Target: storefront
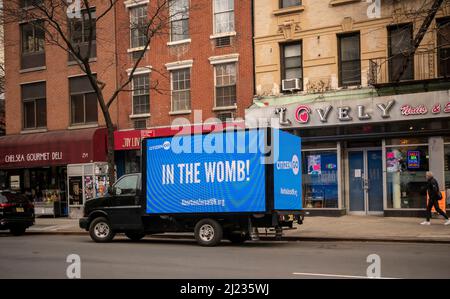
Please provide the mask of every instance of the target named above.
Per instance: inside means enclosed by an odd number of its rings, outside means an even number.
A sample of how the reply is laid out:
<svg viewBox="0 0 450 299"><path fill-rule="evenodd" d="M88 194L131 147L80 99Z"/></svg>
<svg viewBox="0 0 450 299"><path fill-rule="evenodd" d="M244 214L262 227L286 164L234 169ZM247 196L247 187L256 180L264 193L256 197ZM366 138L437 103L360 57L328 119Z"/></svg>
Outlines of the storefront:
<svg viewBox="0 0 450 299"><path fill-rule="evenodd" d="M74 211L79 209L84 203L84 194L90 188L85 179L78 189L79 194L83 194L80 200L74 204L72 191L69 187L73 183L72 176L74 167L92 167L92 177L94 183L95 165L99 169L97 174L104 173L98 167L104 165L106 158L106 129L85 129L83 130L63 131L5 136L0 138L0 188L15 190L24 194L34 201L36 215L67 216L74 206Z"/></svg>
<svg viewBox="0 0 450 299"><path fill-rule="evenodd" d="M450 99L448 91L430 92L358 99L318 101L248 109L246 113L247 126L252 127L266 123L292 132L302 137L303 167L303 174L302 178L304 207L313 214L332 215L352 214L363 215L369 214L391 216L419 216L424 214L427 201L425 171L432 171L446 195L446 206L450 209Z"/></svg>

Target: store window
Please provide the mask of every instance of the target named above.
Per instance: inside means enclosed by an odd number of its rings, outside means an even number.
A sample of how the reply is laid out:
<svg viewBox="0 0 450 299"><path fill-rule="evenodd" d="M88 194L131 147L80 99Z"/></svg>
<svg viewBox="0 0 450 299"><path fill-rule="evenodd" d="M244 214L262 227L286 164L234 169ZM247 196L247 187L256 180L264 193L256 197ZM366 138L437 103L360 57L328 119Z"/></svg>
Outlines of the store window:
<svg viewBox="0 0 450 299"><path fill-rule="evenodd" d="M86 75L69 79L70 96L71 106L71 125L86 124L90 124L97 123L98 119L98 108L97 97Z"/></svg>
<svg viewBox="0 0 450 299"><path fill-rule="evenodd" d="M338 170L337 151L333 150L334 151L306 151L302 153L303 159L303 169L302 176L304 208L338 208Z"/></svg>
<svg viewBox="0 0 450 299"><path fill-rule="evenodd" d="M445 176L445 182L446 202L446 206L449 211L450 209L450 143L446 144L445 145L444 150L445 166L444 164Z"/></svg>
<svg viewBox="0 0 450 299"><path fill-rule="evenodd" d="M429 162L428 145L418 145L404 146L400 145L386 148L386 161L387 183L387 207L393 209L421 209L426 207L427 198L426 187L427 182L425 175L429 168Z"/></svg>

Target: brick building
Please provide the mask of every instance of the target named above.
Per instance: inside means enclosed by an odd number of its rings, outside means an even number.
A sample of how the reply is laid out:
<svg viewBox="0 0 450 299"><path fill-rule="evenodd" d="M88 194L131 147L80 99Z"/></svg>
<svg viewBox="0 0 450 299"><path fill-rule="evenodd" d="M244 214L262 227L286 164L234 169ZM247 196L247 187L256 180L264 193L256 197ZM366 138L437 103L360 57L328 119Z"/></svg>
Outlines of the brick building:
<svg viewBox="0 0 450 299"><path fill-rule="evenodd" d="M28 192L43 202L41 212L65 213L67 202L71 207L81 206L86 199L105 192L106 133L104 120L91 86L72 57L46 39L45 32L34 22L8 22L5 26L6 96L6 137L0 138L0 183L5 187ZM171 15L176 12L162 32L152 39L151 45L141 62L129 88L121 93L110 109L112 119L116 127L115 142L118 175L139 170L139 145L141 137L175 133L171 128L172 121L181 116L191 123L197 123L212 117L221 119L243 117L246 109L251 103L253 95L252 5L250 0L200 0L196 1L174 0L163 14ZM142 46L142 37L134 25L144 23L151 11L153 2L148 0L129 0L118 2L113 9L96 22L95 41L92 46L90 63L98 79L105 83L104 93L109 96L123 82ZM88 12L93 19L102 14L108 4L106 1L92 1L96 5L89 11L83 10L81 19L67 25L71 37L81 48L87 44ZM30 1L20 1L21 9L34 10ZM194 118L194 110L201 110L201 118ZM5 6L16 3L12 1Z"/></svg>

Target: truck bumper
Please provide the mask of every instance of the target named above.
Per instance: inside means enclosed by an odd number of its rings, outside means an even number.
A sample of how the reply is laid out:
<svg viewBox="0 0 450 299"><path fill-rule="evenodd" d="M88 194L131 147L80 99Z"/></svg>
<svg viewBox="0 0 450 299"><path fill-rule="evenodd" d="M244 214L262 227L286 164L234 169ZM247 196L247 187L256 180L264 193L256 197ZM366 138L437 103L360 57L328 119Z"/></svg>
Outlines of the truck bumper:
<svg viewBox="0 0 450 299"><path fill-rule="evenodd" d="M88 218L84 217L82 218L80 218L79 221L79 225L81 229L88 230L88 225L89 223Z"/></svg>

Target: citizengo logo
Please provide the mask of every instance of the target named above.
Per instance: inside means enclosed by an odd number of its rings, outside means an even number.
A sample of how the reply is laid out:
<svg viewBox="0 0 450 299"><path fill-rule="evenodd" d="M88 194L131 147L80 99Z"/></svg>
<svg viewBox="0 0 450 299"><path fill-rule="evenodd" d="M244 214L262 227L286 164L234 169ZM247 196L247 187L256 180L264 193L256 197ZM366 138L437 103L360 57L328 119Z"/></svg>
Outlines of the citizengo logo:
<svg viewBox="0 0 450 299"><path fill-rule="evenodd" d="M165 150L169 150L170 149L170 145L171 145L169 141L165 141L167 142L164 142L163 147Z"/></svg>
<svg viewBox="0 0 450 299"><path fill-rule="evenodd" d="M148 147L148 150L152 151L155 150L161 150L159 149L169 150L171 146L171 143L168 141L166 141L161 145L152 146Z"/></svg>
<svg viewBox="0 0 450 299"><path fill-rule="evenodd" d="M278 161L276 164L277 170L288 170L288 169L292 170L292 171L294 175L298 175L299 171L299 160L297 155L293 155L292 160L290 161Z"/></svg>

